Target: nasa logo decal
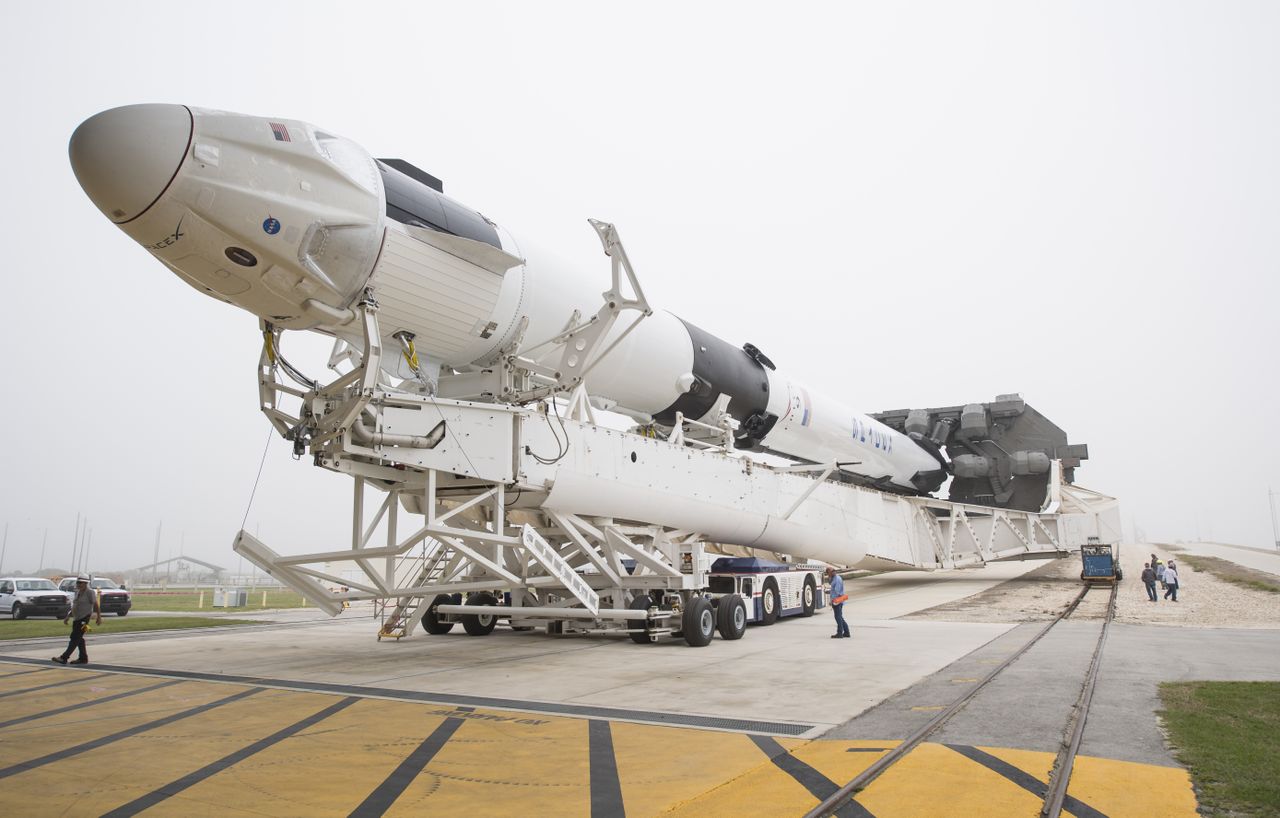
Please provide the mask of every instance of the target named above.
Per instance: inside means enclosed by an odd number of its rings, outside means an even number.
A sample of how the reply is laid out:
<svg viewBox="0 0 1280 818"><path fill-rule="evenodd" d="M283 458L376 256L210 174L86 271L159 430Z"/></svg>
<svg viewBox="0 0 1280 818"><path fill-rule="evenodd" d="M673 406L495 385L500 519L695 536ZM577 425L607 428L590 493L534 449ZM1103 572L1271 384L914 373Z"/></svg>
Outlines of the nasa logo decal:
<svg viewBox="0 0 1280 818"><path fill-rule="evenodd" d="M262 224L263 230L269 235L275 235L280 231L281 227L280 221L272 217L268 217Z"/></svg>

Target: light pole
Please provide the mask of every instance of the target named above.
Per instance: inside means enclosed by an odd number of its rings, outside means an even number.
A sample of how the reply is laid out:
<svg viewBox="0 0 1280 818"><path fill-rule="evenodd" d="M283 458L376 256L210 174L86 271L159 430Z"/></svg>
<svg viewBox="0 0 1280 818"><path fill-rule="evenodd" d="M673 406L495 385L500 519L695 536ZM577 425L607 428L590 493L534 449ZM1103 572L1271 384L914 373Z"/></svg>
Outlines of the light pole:
<svg viewBox="0 0 1280 818"><path fill-rule="evenodd" d="M1275 542L1276 549L1280 552L1280 525L1277 520L1277 515L1274 496L1275 494L1274 490L1269 488L1269 504L1273 529L1273 538Z"/></svg>
<svg viewBox="0 0 1280 818"><path fill-rule="evenodd" d="M77 516L75 534L73 540L73 548L69 565L68 570L74 573L74 567L76 559L76 554L79 547L81 515L78 511Z"/></svg>

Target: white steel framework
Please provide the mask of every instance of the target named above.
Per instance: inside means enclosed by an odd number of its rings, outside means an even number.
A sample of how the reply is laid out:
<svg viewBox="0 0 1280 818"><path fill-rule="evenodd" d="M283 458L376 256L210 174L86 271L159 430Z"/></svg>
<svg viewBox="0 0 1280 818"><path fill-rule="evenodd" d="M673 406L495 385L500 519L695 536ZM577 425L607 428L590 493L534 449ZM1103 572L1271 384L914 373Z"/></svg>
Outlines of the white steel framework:
<svg viewBox="0 0 1280 818"><path fill-rule="evenodd" d="M836 464L774 466L754 461L733 448L733 419L711 426L678 418L670 430L647 425L627 432L597 424L585 376L608 351L603 340L623 312L635 313L629 332L650 310L612 225L593 223L613 264L612 286L598 315L583 323L576 313L537 359L508 350L491 369L440 376L439 387L421 376L411 335L397 336L406 360L419 377L394 387L383 373L377 302L369 291L359 305L364 350L337 343L330 367L349 360L355 367L326 384L311 383L279 355L279 331L266 323L259 372L261 410L300 455L309 448L316 465L354 478L350 546L294 556L278 554L243 530L233 549L332 615L356 599L380 602L383 637L409 636L420 622L440 633L459 621L471 634L487 633L500 616L518 628L542 624L552 631L626 630L639 642L678 632L693 644L706 644L709 622L730 638L742 635L704 599L709 546L724 542L849 567L952 569L999 560L1052 556L1076 548L1090 536L1114 539L1119 530L1117 501L1055 479L1041 513L962 505L936 499L890 494L840 481ZM488 401L457 399L458 394L485 395ZM635 296L621 294L624 274ZM357 567L339 575L335 562ZM368 502L370 491L382 493L380 502ZM282 383L282 372L299 384Z"/></svg>

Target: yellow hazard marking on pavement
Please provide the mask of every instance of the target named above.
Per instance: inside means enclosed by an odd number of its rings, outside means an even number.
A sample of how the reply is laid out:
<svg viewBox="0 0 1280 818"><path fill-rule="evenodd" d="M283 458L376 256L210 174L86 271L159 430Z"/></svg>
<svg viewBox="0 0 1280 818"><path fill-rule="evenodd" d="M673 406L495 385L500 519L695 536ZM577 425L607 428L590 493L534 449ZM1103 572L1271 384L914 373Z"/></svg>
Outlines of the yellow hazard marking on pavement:
<svg viewBox="0 0 1280 818"><path fill-rule="evenodd" d="M59 752L186 709L211 702L234 691L232 687L213 683L191 682L105 705L101 711L94 709L73 711L45 719L39 719L5 729L4 741L0 741L0 769ZM72 701L64 692L82 686L78 684L30 694L35 698L31 712L41 712L68 704ZM38 772L60 766L63 762L55 762L50 765L9 778L5 783L10 785L19 779L35 776ZM54 805L45 798L49 791L40 787L41 803ZM72 763L83 763L82 755L71 758ZM96 680L81 683L85 685L95 684ZM68 675L76 671L60 671Z"/></svg>
<svg viewBox="0 0 1280 818"><path fill-rule="evenodd" d="M749 772L768 760L748 736L709 731L681 729L676 734L672 728L614 722L612 726L613 745L624 802L629 813L636 815L655 815L675 804L696 798L707 790L709 781L731 780ZM778 744L790 751L805 744L804 740L777 738Z"/></svg>
<svg viewBox="0 0 1280 818"><path fill-rule="evenodd" d="M397 799L387 816L465 815L483 803L486 815L564 815L590 804L588 741L588 719L538 719L544 723L535 725L467 718L425 769Z"/></svg>
<svg viewBox="0 0 1280 818"><path fill-rule="evenodd" d="M174 797L162 812L187 815L207 814L293 816L349 815L445 718L431 712L440 708L409 703L366 699L243 761ZM324 696L329 703L339 700L337 696Z"/></svg>
<svg viewBox="0 0 1280 818"><path fill-rule="evenodd" d="M1078 757L1074 765L1068 793L1109 816L1135 815L1197 815L1197 804L1188 774L1182 768L1164 767L1089 757Z"/></svg>
<svg viewBox="0 0 1280 818"><path fill-rule="evenodd" d="M945 709L946 706L940 705L938 706L912 706L909 710L916 711L939 711Z"/></svg>
<svg viewBox="0 0 1280 818"><path fill-rule="evenodd" d="M803 785L757 750L758 761L751 770L706 790L699 796L671 806L660 814L673 816L748 815L793 815L802 813L819 802Z"/></svg>
<svg viewBox="0 0 1280 818"><path fill-rule="evenodd" d="M0 720L5 722L73 704L90 702L112 695L148 687L157 683L157 679L135 676L109 675L25 694L12 695L0 700ZM66 681L68 677L75 678L64 671L59 674L45 673L33 674L28 677L29 682L18 689L27 689L56 681ZM19 727L5 728L5 735Z"/></svg>
<svg viewBox="0 0 1280 818"><path fill-rule="evenodd" d="M616 803L630 815L800 815L897 746L897 741L798 739L504 711L182 680L150 691L157 678L112 673L89 679L85 670L57 668L17 687L14 677L0 679L0 688L24 690L60 680L69 684L0 699L0 721L25 718L6 729L0 747L0 788L13 803L40 804L39 813L100 815L142 799L147 815L344 816L372 800L388 815L591 815L593 805ZM924 743L856 796L862 812L876 817L981 815L986 817L1036 815L1053 760L1051 752ZM1071 799L1111 818L1152 815L1196 816L1196 804L1187 773L1183 769L1081 757L1068 788ZM70 707L49 717L38 714Z"/></svg>
<svg viewBox="0 0 1280 818"><path fill-rule="evenodd" d="M956 678L949 680L953 683L975 683L980 680L976 678Z"/></svg>
<svg viewBox="0 0 1280 818"><path fill-rule="evenodd" d="M247 745L333 702L333 696L264 690L255 695L167 724L23 773L9 780L42 793L39 802L53 814L86 808L90 802L95 815L130 802ZM232 695L246 688L212 683L190 683L159 691L154 699L144 693L132 700L103 705L114 712L118 703L124 712L109 718L92 710L74 711L52 720L31 722L42 735L51 730L66 748Z"/></svg>
<svg viewBox="0 0 1280 818"><path fill-rule="evenodd" d="M1013 784L1006 779L942 745L925 743L915 748L898 763L890 768L857 796L857 802L879 818L894 818L898 816L1030 816L1038 814L1043 800Z"/></svg>

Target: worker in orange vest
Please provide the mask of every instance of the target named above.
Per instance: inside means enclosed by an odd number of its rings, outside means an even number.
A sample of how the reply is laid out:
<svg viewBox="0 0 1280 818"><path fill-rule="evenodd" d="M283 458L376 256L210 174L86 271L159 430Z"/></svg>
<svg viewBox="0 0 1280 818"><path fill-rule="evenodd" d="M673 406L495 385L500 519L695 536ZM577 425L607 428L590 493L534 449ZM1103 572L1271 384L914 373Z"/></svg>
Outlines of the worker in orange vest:
<svg viewBox="0 0 1280 818"><path fill-rule="evenodd" d="M834 567L827 567L826 575L830 582L830 599L838 631L830 638L847 638L851 636L848 625L843 616L843 605L849 597L845 592L843 578L836 572Z"/></svg>

